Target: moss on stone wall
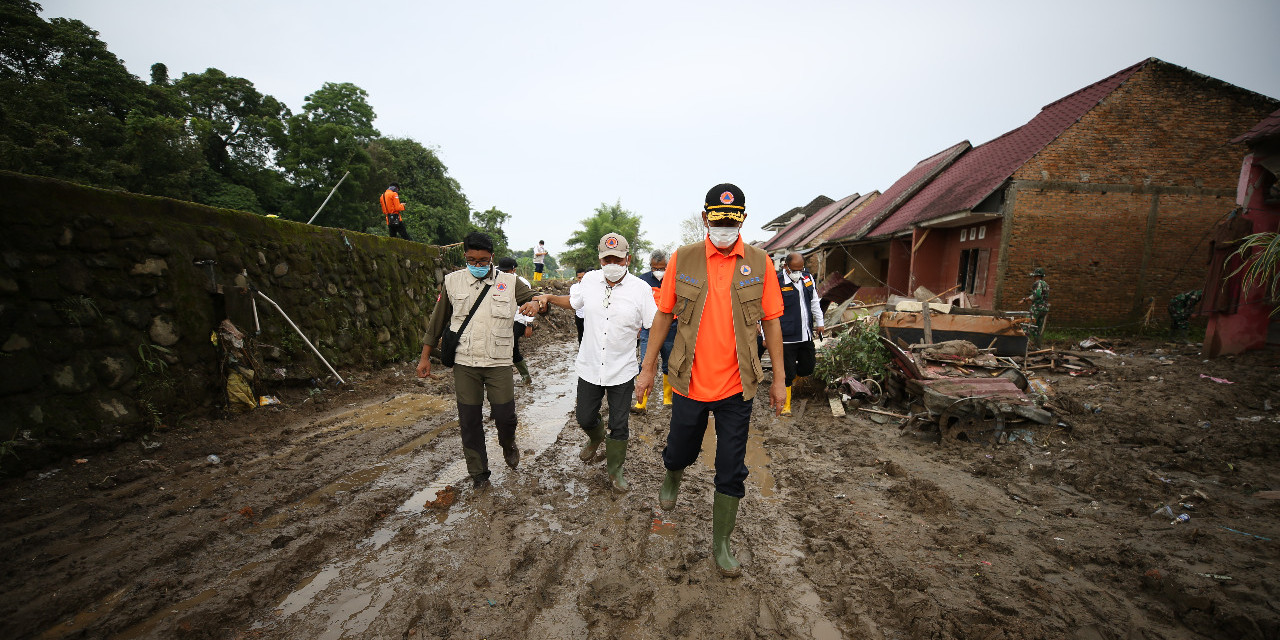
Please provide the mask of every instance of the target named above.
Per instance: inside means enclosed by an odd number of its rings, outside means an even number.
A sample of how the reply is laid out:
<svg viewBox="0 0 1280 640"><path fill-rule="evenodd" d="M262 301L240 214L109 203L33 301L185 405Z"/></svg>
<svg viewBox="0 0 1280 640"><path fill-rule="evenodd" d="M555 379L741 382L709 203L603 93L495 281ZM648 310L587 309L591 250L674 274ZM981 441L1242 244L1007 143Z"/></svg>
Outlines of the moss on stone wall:
<svg viewBox="0 0 1280 640"><path fill-rule="evenodd" d="M254 287L277 302L336 368L366 367L413 358L420 351L420 337L435 300L440 256L436 247L158 198L94 188L0 171L0 211L6 227L0 241L0 401L0 439L55 446L116 439L223 402L218 353L209 336L223 317L230 317L247 335L254 332L250 301ZM329 375L274 308L258 300L263 362L260 373L266 383L323 378ZM211 273L226 295L211 293Z"/></svg>

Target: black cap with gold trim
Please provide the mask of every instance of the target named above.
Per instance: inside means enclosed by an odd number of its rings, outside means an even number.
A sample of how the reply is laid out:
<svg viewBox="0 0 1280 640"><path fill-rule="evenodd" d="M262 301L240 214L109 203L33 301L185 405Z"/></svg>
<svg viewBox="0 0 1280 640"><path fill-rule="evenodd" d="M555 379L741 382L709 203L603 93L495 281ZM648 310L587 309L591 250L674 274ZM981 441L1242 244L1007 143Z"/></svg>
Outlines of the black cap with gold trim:
<svg viewBox="0 0 1280 640"><path fill-rule="evenodd" d="M724 219L729 219L739 222L745 221L745 197L741 189L731 183L723 183L711 188L707 193L704 203L704 208L708 221L714 221Z"/></svg>

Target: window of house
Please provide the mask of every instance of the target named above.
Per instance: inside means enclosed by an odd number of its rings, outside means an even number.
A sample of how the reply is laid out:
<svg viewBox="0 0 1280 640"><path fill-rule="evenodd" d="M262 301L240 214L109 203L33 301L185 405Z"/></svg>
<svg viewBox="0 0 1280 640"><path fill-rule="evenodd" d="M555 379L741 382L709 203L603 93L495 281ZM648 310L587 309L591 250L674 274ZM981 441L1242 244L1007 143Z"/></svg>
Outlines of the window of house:
<svg viewBox="0 0 1280 640"><path fill-rule="evenodd" d="M984 225L977 228L978 238L978 239L982 239L985 238L985 225Z"/></svg>

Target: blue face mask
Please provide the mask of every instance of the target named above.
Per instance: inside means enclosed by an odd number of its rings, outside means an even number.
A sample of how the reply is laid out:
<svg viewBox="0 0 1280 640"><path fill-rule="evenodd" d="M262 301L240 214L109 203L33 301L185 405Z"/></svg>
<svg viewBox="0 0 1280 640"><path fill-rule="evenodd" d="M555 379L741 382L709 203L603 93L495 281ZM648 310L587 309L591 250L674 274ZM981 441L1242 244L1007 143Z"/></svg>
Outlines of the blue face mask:
<svg viewBox="0 0 1280 640"><path fill-rule="evenodd" d="M472 265L468 265L469 272L477 279L482 279L487 276L492 266L487 266L481 267Z"/></svg>

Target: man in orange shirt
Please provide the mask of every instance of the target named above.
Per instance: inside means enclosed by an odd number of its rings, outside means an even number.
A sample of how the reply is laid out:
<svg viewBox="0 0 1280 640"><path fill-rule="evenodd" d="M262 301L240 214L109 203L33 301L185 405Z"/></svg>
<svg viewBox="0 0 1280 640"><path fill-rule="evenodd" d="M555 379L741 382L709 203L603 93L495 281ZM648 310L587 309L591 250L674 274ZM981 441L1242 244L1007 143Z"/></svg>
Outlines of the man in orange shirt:
<svg viewBox="0 0 1280 640"><path fill-rule="evenodd" d="M742 242L739 231L746 217L744 195L737 186L725 183L715 186L706 194L702 216L709 233L704 241L682 247L669 259L667 273L663 280L642 369L634 386L637 399L645 397L652 387L661 347L674 319L678 320L676 337L667 366L673 390L671 423L663 458L666 471L659 498L663 510L674 508L684 469L696 461L711 412L716 416L715 494L713 500L713 558L723 576L741 576L741 567L728 546L748 473L745 457L752 403L763 374L755 339L757 322L762 322L772 362L782 362L782 337L779 320L785 310L773 264L765 252ZM785 401L784 378L775 375L768 395L776 416Z"/></svg>
<svg viewBox="0 0 1280 640"><path fill-rule="evenodd" d="M398 235L406 240L411 240L403 221L402 216L406 206L400 200L398 195L399 183L391 183L380 199L381 207L385 217L388 228L388 236L393 237Z"/></svg>

